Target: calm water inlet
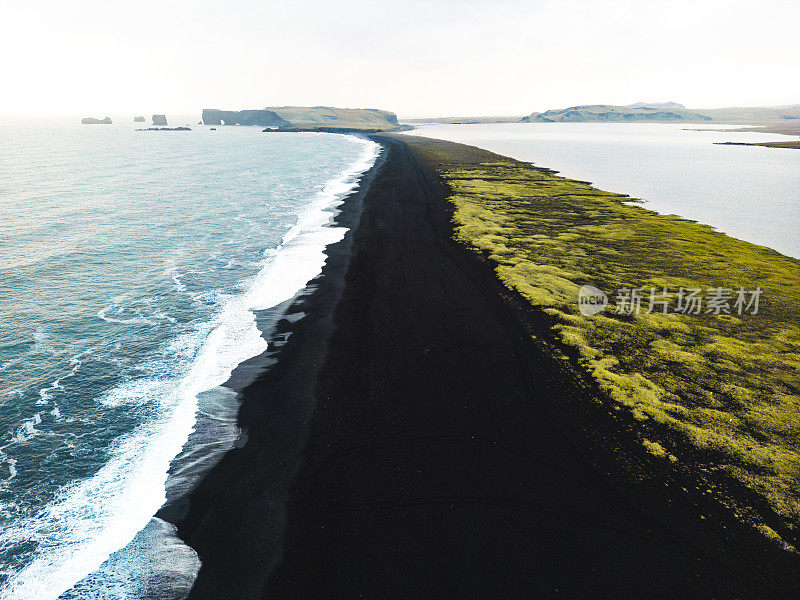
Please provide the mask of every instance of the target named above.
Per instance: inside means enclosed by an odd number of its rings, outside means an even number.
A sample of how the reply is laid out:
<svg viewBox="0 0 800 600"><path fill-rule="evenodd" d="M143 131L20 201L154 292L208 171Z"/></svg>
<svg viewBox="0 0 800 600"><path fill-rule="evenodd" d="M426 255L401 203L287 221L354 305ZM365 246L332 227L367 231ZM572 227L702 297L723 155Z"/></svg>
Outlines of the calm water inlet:
<svg viewBox="0 0 800 600"><path fill-rule="evenodd" d="M734 128L730 125L597 123L510 123L467 125L424 125L408 134L448 140L476 146L554 170L569 178L590 181L598 188L646 200L645 207L663 214L674 214L706 224L734 237L772 248L784 254L800 258L800 150L760 147L714 145L714 142L753 142L798 140L798 136L790 136L749 132L699 131L685 130L693 127Z"/></svg>

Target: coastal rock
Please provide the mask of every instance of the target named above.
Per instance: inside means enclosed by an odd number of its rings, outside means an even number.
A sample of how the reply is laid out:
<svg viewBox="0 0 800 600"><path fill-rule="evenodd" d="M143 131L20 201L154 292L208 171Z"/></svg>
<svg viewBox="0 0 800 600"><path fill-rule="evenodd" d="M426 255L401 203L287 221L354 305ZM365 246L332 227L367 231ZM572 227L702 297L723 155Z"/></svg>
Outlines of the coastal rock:
<svg viewBox="0 0 800 600"><path fill-rule="evenodd" d="M144 116L135 116L133 119L134 122L145 122L146 120Z"/></svg>
<svg viewBox="0 0 800 600"><path fill-rule="evenodd" d="M83 118L81 122L83 124L112 124L111 119L107 116L102 119L92 118L91 117Z"/></svg>
<svg viewBox="0 0 800 600"><path fill-rule="evenodd" d="M152 117L152 125L158 127L164 127L169 126L165 115L153 114Z"/></svg>

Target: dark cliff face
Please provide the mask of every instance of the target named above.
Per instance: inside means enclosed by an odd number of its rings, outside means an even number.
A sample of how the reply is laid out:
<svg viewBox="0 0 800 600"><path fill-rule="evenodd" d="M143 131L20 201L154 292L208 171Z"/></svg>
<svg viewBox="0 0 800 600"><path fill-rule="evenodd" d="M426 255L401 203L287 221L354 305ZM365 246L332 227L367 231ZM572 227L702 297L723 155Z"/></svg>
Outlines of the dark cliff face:
<svg viewBox="0 0 800 600"><path fill-rule="evenodd" d="M265 127L287 127L291 125L289 121L284 120L278 114L273 111L267 110L256 110L226 111L215 109L204 109L202 112L202 120L205 125L249 125Z"/></svg>
<svg viewBox="0 0 800 600"><path fill-rule="evenodd" d="M152 125L159 127L165 127L168 125L167 120L165 115L154 114L152 117Z"/></svg>

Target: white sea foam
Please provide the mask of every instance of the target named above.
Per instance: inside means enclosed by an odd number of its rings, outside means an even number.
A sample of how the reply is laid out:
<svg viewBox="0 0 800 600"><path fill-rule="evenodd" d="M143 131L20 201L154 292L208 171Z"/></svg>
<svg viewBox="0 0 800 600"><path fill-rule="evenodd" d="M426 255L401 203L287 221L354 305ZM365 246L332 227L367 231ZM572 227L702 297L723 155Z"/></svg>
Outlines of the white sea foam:
<svg viewBox="0 0 800 600"><path fill-rule="evenodd" d="M16 477L17 473L16 464L17 466L17 461L4 452L5 447L0 447L0 464L5 464L8 471L8 477L3 478L0 482L0 489L4 489L9 482Z"/></svg>
<svg viewBox="0 0 800 600"><path fill-rule="evenodd" d="M42 423L41 413L37 412L33 417L23 420L21 424L17 427L16 431L11 438L11 443L21 444L27 442L40 433L36 426Z"/></svg>
<svg viewBox="0 0 800 600"><path fill-rule="evenodd" d="M194 581L194 575L200 567L200 561L195 551L183 544L177 536L175 527L171 524L154 517L148 523L125 548L113 554L103 565L61 597L61 600L83 600L88 597L97 600L181 600L186 596Z"/></svg>
<svg viewBox="0 0 800 600"><path fill-rule="evenodd" d="M167 269L166 274L171 278L174 283L177 290L181 292L185 292L186 288L180 279L182 275L178 273L177 266L176 268L174 265Z"/></svg>
<svg viewBox="0 0 800 600"><path fill-rule="evenodd" d="M264 265L243 294L226 299L198 350L195 338L177 340L178 350L194 357L182 379L169 381L154 379L123 385L102 400L113 405L157 401L162 408L159 417L120 437L113 446L110 460L92 477L60 489L56 499L35 516L17 522L3 531L3 547L34 540L38 545L33 560L5 584L0 593L5 600L54 600L80 582L72 598L127 598L126 585L116 594L112 585L100 592L90 585L95 572L107 561L116 561L126 547L152 522L152 516L165 500L165 485L171 461L177 456L194 428L199 394L223 385L238 364L263 352L268 347L256 325L254 310L269 308L290 299L323 269L325 245L341 240L347 230L330 226L334 208L355 188L361 175L373 164L381 147L371 141L359 140L364 150L356 163L328 184L311 200L293 228L286 234L279 249L265 259ZM180 562L181 583L187 590L200 564L188 548ZM115 564L114 572L124 570L123 564L140 564L135 560ZM129 577L156 577L148 574L130 572ZM163 561L165 569L176 568L170 561ZM107 312L101 311L100 318L113 319Z"/></svg>
<svg viewBox="0 0 800 600"><path fill-rule="evenodd" d="M98 311L97 316L101 319L109 323L130 324L151 325L155 325L155 322L145 317L139 316L124 318L115 317L110 315L109 313L116 312L116 314L120 314L124 308L116 305L110 305Z"/></svg>
<svg viewBox="0 0 800 600"><path fill-rule="evenodd" d="M105 393L100 399L100 403L107 407L114 408L125 406L136 406L155 401L161 398L169 398L174 392L174 381L151 378L145 378L121 384Z"/></svg>
<svg viewBox="0 0 800 600"><path fill-rule="evenodd" d="M49 387L41 388L39 391L40 398L37 400L37 404L47 404L53 397L53 393L58 390L63 390L63 386L61 385L60 380L57 379L51 383Z"/></svg>
<svg viewBox="0 0 800 600"><path fill-rule="evenodd" d="M29 350L25 353L11 360L5 362L0 365L0 372L10 368L28 360L30 356L38 354L47 354L56 355L60 352L53 343L53 340L42 326L38 326L34 332L32 337L34 342Z"/></svg>
<svg viewBox="0 0 800 600"><path fill-rule="evenodd" d="M33 335L34 343L28 353L34 353L55 354L57 351L53 343L53 340L42 326L38 326Z"/></svg>
<svg viewBox="0 0 800 600"><path fill-rule="evenodd" d="M37 405L48 404L53 398L53 396L56 391L63 390L62 380L73 377L80 368L82 364L81 359L85 352L71 358L70 363L72 367L68 373L53 381L48 387L42 388L38 391L40 397L37 401Z"/></svg>

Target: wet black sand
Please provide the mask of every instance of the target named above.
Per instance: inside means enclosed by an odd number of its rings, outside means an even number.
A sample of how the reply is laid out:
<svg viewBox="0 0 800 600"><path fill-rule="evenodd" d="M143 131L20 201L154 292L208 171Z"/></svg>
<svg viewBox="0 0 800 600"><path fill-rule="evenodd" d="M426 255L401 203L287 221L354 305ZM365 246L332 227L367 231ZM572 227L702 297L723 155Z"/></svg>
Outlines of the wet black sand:
<svg viewBox="0 0 800 600"><path fill-rule="evenodd" d="M299 299L293 310L306 313L276 353L277 362L246 391L239 422L250 432L245 446L228 454L191 496L189 513L179 524L180 535L200 553L203 564L192 598L251 598L792 598L797 592L797 562L705 500L680 490L686 486L658 466L594 399L592 388L530 336L545 331L536 314L503 290L488 266L449 239L449 211L434 174L416 159L408 144L391 137L378 137L386 149L384 163L372 171L368 188L349 200L340 219L360 224L345 241L330 248L328 266L309 294Z"/></svg>

